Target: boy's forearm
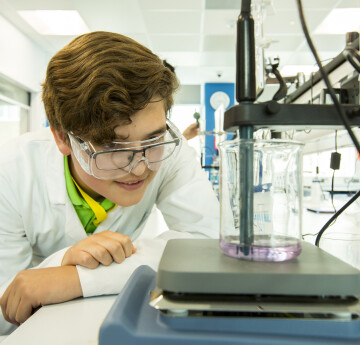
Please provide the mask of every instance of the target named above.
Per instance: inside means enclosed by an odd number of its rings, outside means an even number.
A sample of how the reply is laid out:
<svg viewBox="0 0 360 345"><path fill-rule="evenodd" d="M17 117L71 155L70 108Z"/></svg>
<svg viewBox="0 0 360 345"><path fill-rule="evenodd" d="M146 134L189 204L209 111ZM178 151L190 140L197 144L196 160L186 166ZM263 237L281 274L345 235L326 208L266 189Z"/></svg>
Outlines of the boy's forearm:
<svg viewBox="0 0 360 345"><path fill-rule="evenodd" d="M46 304L50 304L63 302L77 298L83 296L82 290L77 269L76 266L70 265L53 268L59 271L58 279L59 279L58 283L62 286L64 290L68 290L62 294L58 294L52 297L49 301L49 303L43 303ZM57 289L53 291L59 292Z"/></svg>
<svg viewBox="0 0 360 345"><path fill-rule="evenodd" d="M0 304L4 318L8 322L18 325L27 320L37 308L45 305L63 302L82 296L82 291L78 274L75 266L63 266L51 268L25 270L18 273L3 295L0 300Z"/></svg>

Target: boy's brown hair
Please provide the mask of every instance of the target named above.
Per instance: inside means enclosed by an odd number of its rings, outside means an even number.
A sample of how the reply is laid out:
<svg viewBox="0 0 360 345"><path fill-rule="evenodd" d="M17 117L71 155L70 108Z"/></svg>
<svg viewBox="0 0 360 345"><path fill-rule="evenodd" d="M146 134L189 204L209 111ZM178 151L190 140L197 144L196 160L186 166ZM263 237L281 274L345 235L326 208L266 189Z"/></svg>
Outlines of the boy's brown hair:
<svg viewBox="0 0 360 345"><path fill-rule="evenodd" d="M114 33L98 31L82 35L76 38L53 56L48 65L46 77L43 87L42 97L50 126L56 130L65 133L71 132L85 140L90 140L99 145L115 139L114 126L131 123L130 116L142 109L151 101L164 99L165 111L169 111L173 103L173 95L178 86L178 82L174 73L164 65L162 60L148 49L135 41L125 36Z"/></svg>

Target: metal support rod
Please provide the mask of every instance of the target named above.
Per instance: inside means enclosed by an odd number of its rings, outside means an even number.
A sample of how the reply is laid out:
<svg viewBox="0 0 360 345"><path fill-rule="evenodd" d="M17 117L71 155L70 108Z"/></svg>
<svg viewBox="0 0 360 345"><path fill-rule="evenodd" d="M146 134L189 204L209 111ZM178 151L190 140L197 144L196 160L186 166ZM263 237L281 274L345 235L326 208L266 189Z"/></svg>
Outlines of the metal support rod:
<svg viewBox="0 0 360 345"><path fill-rule="evenodd" d="M253 103L256 98L256 78L255 43L254 20L251 14L251 0L242 0L241 12L238 18L237 25L236 77L236 98L239 103ZM250 246L253 242L253 145L240 147L239 155L241 162L239 162L239 188L240 192L239 199L239 233L240 244L245 244L240 249L245 255L249 255ZM240 139L253 139L253 126L240 126L239 131Z"/></svg>
<svg viewBox="0 0 360 345"><path fill-rule="evenodd" d="M255 41L254 20L251 14L251 0L242 0L242 6L240 14L237 21L237 39L236 62L236 98L239 103L244 102L249 102L253 103L256 99L256 75L255 46Z"/></svg>
<svg viewBox="0 0 360 345"><path fill-rule="evenodd" d="M244 246L240 248L244 255L249 255L250 251L249 250L254 240L253 231L253 188L254 184L253 179L253 160L254 152L252 143L248 142L247 144L240 143L239 162L239 205L239 218L240 243L244 245ZM247 139L251 139L253 136L253 126L242 126L239 130L240 138Z"/></svg>

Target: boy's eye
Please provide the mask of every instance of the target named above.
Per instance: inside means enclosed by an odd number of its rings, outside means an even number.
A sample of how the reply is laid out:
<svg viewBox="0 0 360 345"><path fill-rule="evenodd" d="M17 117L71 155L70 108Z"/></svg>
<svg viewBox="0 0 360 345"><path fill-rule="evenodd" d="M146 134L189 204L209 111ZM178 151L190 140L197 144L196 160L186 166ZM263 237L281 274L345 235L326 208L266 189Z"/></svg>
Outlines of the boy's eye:
<svg viewBox="0 0 360 345"><path fill-rule="evenodd" d="M162 135L159 139L158 136L156 136L149 138L150 140L153 139L158 138L157 140L153 140L152 143L156 143L163 142L164 140L164 135Z"/></svg>
<svg viewBox="0 0 360 345"><path fill-rule="evenodd" d="M111 149L115 148L115 145L117 144L113 143L109 143L104 145L104 149Z"/></svg>

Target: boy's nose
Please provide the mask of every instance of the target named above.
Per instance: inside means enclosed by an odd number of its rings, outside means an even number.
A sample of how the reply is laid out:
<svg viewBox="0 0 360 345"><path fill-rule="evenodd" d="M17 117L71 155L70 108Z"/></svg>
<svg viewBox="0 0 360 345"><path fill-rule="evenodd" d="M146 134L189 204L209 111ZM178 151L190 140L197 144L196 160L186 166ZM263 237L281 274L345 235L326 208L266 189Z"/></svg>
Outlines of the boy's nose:
<svg viewBox="0 0 360 345"><path fill-rule="evenodd" d="M134 163L130 172L135 175L140 176L144 173L147 168L147 164L143 156L142 158L138 160Z"/></svg>

